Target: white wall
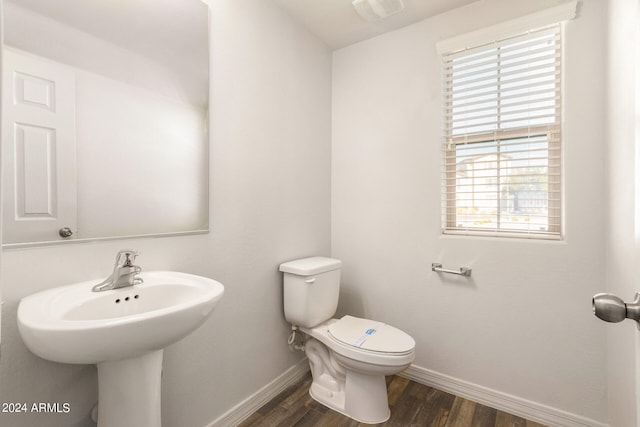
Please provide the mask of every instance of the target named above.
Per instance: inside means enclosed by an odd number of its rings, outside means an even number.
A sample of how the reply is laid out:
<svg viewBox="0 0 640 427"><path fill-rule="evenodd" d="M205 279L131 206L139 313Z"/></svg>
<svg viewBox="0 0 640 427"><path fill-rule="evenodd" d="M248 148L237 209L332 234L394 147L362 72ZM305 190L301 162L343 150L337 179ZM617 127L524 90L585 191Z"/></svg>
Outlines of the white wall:
<svg viewBox="0 0 640 427"><path fill-rule="evenodd" d="M0 277L0 343L1 341L2 333L2 307L3 303L2 290L2 283ZM2 49L0 49L0 76L3 75L3 67L4 61ZM0 202L0 241L2 241L2 205ZM4 16L4 10L2 2L0 2L0 22L3 22ZM0 44L4 44L4 35L0 31ZM2 117L3 111L2 103L0 101L0 117ZM0 120L0 135L2 135L3 126L2 125L2 120ZM0 251L0 267L2 264L2 251ZM2 348L1 343L0 344L0 358L1 360ZM2 200L2 195L0 190L0 200Z"/></svg>
<svg viewBox="0 0 640 427"><path fill-rule="evenodd" d="M163 381L163 426L204 426L268 383L301 358L289 352L285 342L289 331L282 314L281 276L276 269L282 261L315 254L330 254L330 137L331 57L329 49L269 2L261 0L209 0L212 8L212 65L210 216L210 235L135 240L4 251L0 278L5 302L3 309L2 354L0 361L0 400L6 402L69 402L72 410L68 415L10 414L0 413L0 424L16 427L39 425L72 427L89 425L88 414L97 397L95 367L54 364L38 358L26 350L17 332L15 316L19 298L40 290L92 278L100 279L110 273L116 251L126 246L142 251L138 261L145 270L172 269L216 278L225 285L225 295L209 320L196 333L165 350Z"/></svg>
<svg viewBox="0 0 640 427"><path fill-rule="evenodd" d="M75 69L76 105L75 126L77 146L76 154L77 188L77 237L87 238L203 230L207 228L207 140L206 109L136 86L90 72ZM126 211L126 221L119 216Z"/></svg>
<svg viewBox="0 0 640 427"><path fill-rule="evenodd" d="M638 71L632 47L640 41L638 37L638 0L609 0L608 5L608 46L606 90L607 96L606 132L607 150L607 197L606 202L608 206L606 251L607 267L607 292L615 293L626 301L633 300L634 294L640 290L640 278L637 270L638 266L636 240L640 228L637 222L634 234L635 203L640 202L640 198L636 199L637 184L633 185L637 175L635 159L637 153L634 144L637 126L635 105L638 87ZM634 322L626 321L620 324L607 326L608 372L608 409L611 426L637 425L638 395L636 391L638 387L636 372L638 349L638 332Z"/></svg>
<svg viewBox="0 0 640 427"><path fill-rule="evenodd" d="M487 26L557 2L529 2L522 0L485 0L334 52L333 62L332 213L332 255L344 262L340 311L368 317L393 324L413 335L417 342L415 364L423 368L534 403L570 413L576 419L595 424L606 422L605 325L591 314L591 295L603 289L605 280L604 173L604 78L605 2L586 0L580 4L578 18L566 24L564 160L565 168L565 241L559 242L441 236L440 229L440 62L434 46L438 40ZM429 270L432 262L441 262L447 267L471 266L474 274L470 280L435 274Z"/></svg>

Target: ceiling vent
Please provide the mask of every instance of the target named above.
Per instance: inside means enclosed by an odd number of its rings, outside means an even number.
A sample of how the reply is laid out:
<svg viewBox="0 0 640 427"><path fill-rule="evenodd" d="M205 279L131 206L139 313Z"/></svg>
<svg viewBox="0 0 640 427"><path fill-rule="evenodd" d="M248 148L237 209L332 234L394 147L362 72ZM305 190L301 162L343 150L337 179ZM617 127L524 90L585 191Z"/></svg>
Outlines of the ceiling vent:
<svg viewBox="0 0 640 427"><path fill-rule="evenodd" d="M399 12L404 9L404 5L403 0L353 0L352 5L360 16L365 20L371 22L382 19Z"/></svg>

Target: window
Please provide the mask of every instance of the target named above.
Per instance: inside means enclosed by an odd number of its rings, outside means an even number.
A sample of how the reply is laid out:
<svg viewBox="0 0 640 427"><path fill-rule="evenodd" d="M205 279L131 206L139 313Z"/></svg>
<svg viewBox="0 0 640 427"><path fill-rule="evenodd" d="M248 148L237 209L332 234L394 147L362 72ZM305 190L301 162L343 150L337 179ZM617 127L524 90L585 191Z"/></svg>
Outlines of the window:
<svg viewBox="0 0 640 427"><path fill-rule="evenodd" d="M443 216L443 233L546 238L559 238L561 233L561 30L558 24L553 26L493 42L479 47L443 54L444 72Z"/></svg>

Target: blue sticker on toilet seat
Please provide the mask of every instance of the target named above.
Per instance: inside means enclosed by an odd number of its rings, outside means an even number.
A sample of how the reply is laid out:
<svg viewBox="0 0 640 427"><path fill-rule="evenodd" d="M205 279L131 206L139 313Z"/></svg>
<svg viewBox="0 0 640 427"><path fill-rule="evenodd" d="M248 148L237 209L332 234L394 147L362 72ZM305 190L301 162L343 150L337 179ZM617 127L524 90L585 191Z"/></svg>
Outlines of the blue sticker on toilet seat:
<svg viewBox="0 0 640 427"><path fill-rule="evenodd" d="M356 347L361 347L363 343L367 340L368 337L372 335L385 324L381 322L382 323L379 323L373 328L368 329L357 339L355 341L352 345Z"/></svg>

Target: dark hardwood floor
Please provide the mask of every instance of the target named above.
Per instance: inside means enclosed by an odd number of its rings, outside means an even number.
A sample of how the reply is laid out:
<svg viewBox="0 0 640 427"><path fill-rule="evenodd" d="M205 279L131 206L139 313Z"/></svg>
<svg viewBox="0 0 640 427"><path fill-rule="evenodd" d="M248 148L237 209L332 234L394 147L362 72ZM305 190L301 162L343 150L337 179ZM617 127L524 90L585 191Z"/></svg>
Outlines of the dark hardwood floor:
<svg viewBox="0 0 640 427"><path fill-rule="evenodd" d="M387 385L391 415L388 421L377 426L401 427L410 426L469 427L545 427L540 424L452 395L398 376L387 377ZM310 373L300 382L288 388L257 411L241 424L240 427L287 427L291 426L302 427L360 427L370 425L360 423L329 409L313 400L308 392L311 381Z"/></svg>

